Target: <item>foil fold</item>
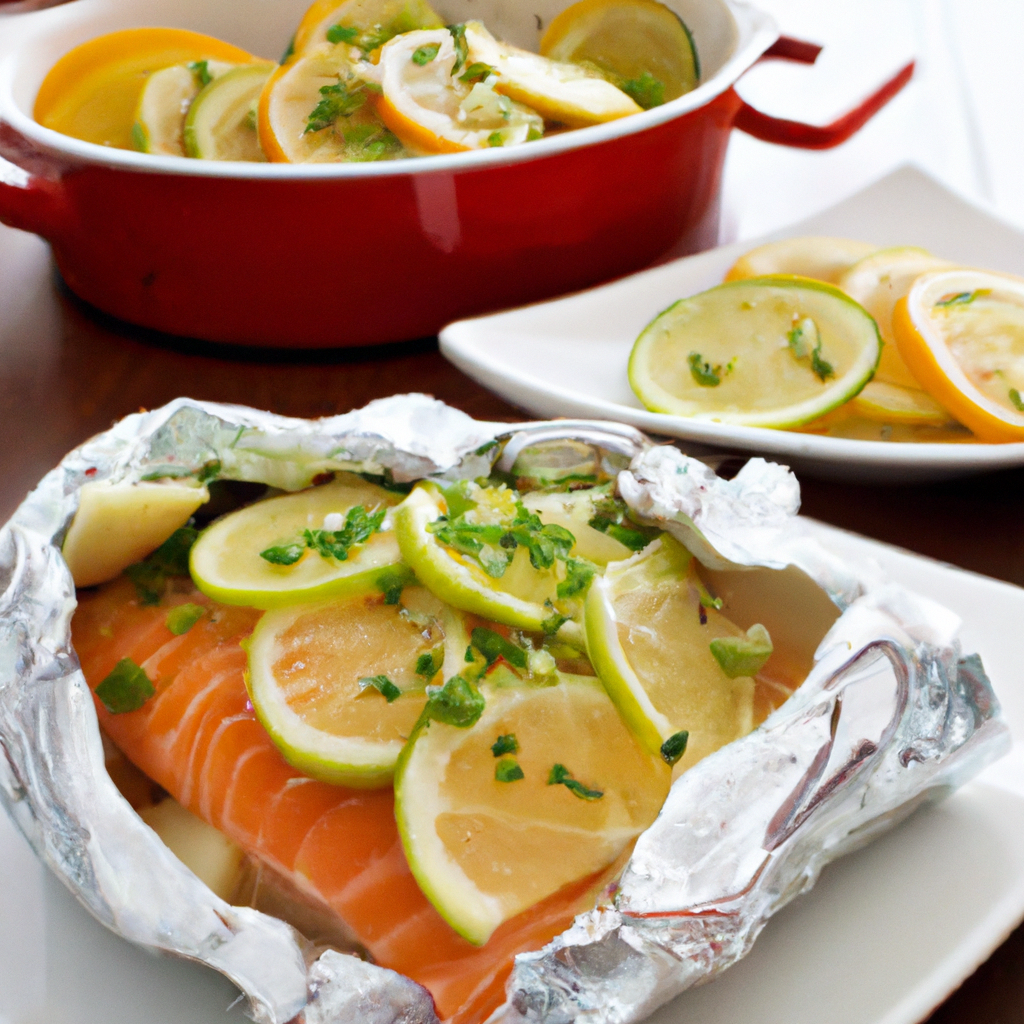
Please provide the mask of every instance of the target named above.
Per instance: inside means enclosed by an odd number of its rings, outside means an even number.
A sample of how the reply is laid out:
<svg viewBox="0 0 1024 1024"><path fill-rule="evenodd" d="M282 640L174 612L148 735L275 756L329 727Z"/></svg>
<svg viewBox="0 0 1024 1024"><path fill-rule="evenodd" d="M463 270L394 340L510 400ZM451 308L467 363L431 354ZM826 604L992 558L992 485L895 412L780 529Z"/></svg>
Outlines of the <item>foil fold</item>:
<svg viewBox="0 0 1024 1024"><path fill-rule="evenodd" d="M0 799L40 856L99 921L133 942L209 965L235 981L259 1024L323 1024L359 1019L375 1024L435 1024L430 994L405 977L333 950L320 953L282 921L220 900L169 852L120 795L106 774L95 709L69 640L75 590L59 550L84 482L188 475L259 482L294 491L331 470L354 470L402 480L475 478L535 440L571 436L632 460L619 477L619 491L641 518L674 533L710 570L798 567L827 592L842 613L819 647L812 673L793 697L754 732L702 761L676 781L658 820L639 839L611 901L585 914L544 949L517 956L505 1002L491 1022L624 1024L640 1020L679 991L712 977L744 955L771 914L811 886L823 866L969 778L1008 748L1008 735L979 658L960 652L954 614L889 582L868 566L851 567L824 550L801 525L797 480L784 468L753 458L731 482L718 478L703 464L618 425L576 421L517 425L481 423L422 394L385 398L347 415L307 422L243 408L181 399L152 412L132 415L73 451L33 491L0 533Z"/></svg>

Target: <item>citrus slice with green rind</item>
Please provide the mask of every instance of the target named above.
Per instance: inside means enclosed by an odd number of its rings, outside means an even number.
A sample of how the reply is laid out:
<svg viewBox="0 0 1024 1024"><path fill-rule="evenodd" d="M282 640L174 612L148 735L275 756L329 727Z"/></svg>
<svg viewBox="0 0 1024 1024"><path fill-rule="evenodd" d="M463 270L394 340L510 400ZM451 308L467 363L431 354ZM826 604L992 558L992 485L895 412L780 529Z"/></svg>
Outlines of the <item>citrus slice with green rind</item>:
<svg viewBox="0 0 1024 1024"><path fill-rule="evenodd" d="M464 650L465 629L448 625L456 615L422 587L405 588L398 603L387 604L381 596L357 595L332 601L287 606L266 612L248 642L247 683L256 714L287 761L308 775L333 784L363 787L384 786L390 782L399 753L417 721L426 700L426 686L442 675L446 650L452 675Z"/></svg>
<svg viewBox="0 0 1024 1024"><path fill-rule="evenodd" d="M257 106L263 87L277 66L270 63L254 63L235 68L211 80L193 100L184 123L183 140L186 154L192 158L230 161L261 162L265 159L257 134Z"/></svg>
<svg viewBox="0 0 1024 1024"><path fill-rule="evenodd" d="M784 274L804 276L834 284L856 263L879 249L876 245L851 239L814 236L799 236L766 243L742 255L726 274L725 281L739 280L754 277Z"/></svg>
<svg viewBox="0 0 1024 1024"><path fill-rule="evenodd" d="M640 401L651 411L701 420L738 425L785 428L809 422L854 397L872 377L883 345L874 321L855 301L834 286L802 277L779 275L730 282L673 304L647 326L634 344L628 366L629 382Z"/></svg>
<svg viewBox="0 0 1024 1024"><path fill-rule="evenodd" d="M426 0L316 0L305 13L296 31L294 41L294 53L301 57L314 48L326 42L356 47L368 54L396 35L420 29L442 28L445 23Z"/></svg>
<svg viewBox="0 0 1024 1024"><path fill-rule="evenodd" d="M254 503L219 519L205 530L192 548L189 568L199 589L222 603L268 608L355 593L388 592L412 579L403 564L388 512L403 497L351 474L339 474L334 482ZM366 533L366 519L381 520L369 535L346 546L346 541Z"/></svg>
<svg viewBox="0 0 1024 1024"><path fill-rule="evenodd" d="M624 719L649 751L658 754L673 737L686 732L685 752L678 761L677 771L684 770L720 747L750 732L754 724L754 681L748 674L736 674L737 667L747 670L766 660L765 647L718 612L695 573L690 554L673 539L664 535L631 559L608 566L604 576L594 578L585 602L585 626L590 660ZM722 643L755 656L747 662L725 656Z"/></svg>
<svg viewBox="0 0 1024 1024"><path fill-rule="evenodd" d="M455 930L475 944L483 944L498 925L572 882L588 877L613 862L636 836L653 822L668 792L671 774L666 763L642 750L596 678L561 675L555 685L479 686L484 709L474 724L463 728L424 716L401 755L395 777L396 818L408 862L423 892Z"/></svg>
<svg viewBox="0 0 1024 1024"><path fill-rule="evenodd" d="M942 427L955 426L956 422L945 409L926 392L918 388L908 388L885 382L873 380L851 401L851 411L869 420L884 423Z"/></svg>

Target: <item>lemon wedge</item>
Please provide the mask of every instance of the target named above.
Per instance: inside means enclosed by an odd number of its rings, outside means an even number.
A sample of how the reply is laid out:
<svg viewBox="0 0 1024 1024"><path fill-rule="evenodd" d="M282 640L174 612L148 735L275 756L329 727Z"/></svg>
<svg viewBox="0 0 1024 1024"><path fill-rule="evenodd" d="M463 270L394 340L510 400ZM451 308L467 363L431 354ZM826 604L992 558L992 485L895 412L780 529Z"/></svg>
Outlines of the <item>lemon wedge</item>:
<svg viewBox="0 0 1024 1024"><path fill-rule="evenodd" d="M882 343L873 320L859 305L833 286L806 278L782 275L729 282L670 306L646 327L633 346L628 369L630 383L640 402L653 411L724 423L769 427L792 427L811 421L855 396L873 375Z"/></svg>
<svg viewBox="0 0 1024 1024"><path fill-rule="evenodd" d="M944 270L925 274L915 280L907 295L896 303L893 325L901 356L932 397L984 441L1024 441L1024 279L978 270Z"/></svg>
<svg viewBox="0 0 1024 1024"><path fill-rule="evenodd" d="M216 77L203 87L191 104L183 129L184 148L188 156L201 159L253 162L261 162L266 159L260 146L257 134L257 105L262 89L277 66L270 63L250 63L230 70Z"/></svg>
<svg viewBox="0 0 1024 1024"><path fill-rule="evenodd" d="M763 627L752 627L746 635L720 613L694 573L690 554L672 538L664 535L632 559L609 565L604 576L594 579L585 602L585 625L588 651L594 667L619 711L647 750L677 764L681 772L725 744L751 731L754 725L754 676L771 652L771 641Z"/></svg>
<svg viewBox="0 0 1024 1024"><path fill-rule="evenodd" d="M955 426L956 422L945 409L926 392L917 388L908 388L873 380L850 402L851 411L869 420L885 423L941 427Z"/></svg>
<svg viewBox="0 0 1024 1024"><path fill-rule="evenodd" d="M272 498L247 506L216 521L202 533L191 550L190 570L199 589L221 603L267 608L355 593L392 592L411 578L402 564L397 542L387 513L402 497L351 474L341 474L332 482L289 495Z"/></svg>
<svg viewBox="0 0 1024 1024"><path fill-rule="evenodd" d="M317 0L307 10L296 31L293 46L295 55L301 57L314 48L326 42L357 47L368 53L382 45L393 36L418 29L441 28L445 23L425 0Z"/></svg>
<svg viewBox="0 0 1024 1024"><path fill-rule="evenodd" d="M598 679L560 674L556 685L493 685L485 681L467 696L476 708L455 726L452 703L440 707L440 717L431 717L431 704L400 757L395 777L396 818L408 862L423 892L454 929L473 943L483 944L497 926L568 884L591 875L613 862L635 837L653 822L668 792L671 774L665 763L645 752L624 724Z"/></svg>
<svg viewBox="0 0 1024 1024"><path fill-rule="evenodd" d="M767 243L748 252L739 258L725 275L725 281L780 274L789 274L807 277L837 285L841 278L853 265L879 249L875 245L851 239L813 236L800 236Z"/></svg>
<svg viewBox="0 0 1024 1024"><path fill-rule="evenodd" d="M396 158L406 155L402 145L379 118L372 86L356 72L360 63L352 58L352 48L325 43L307 50L305 54L279 67L268 80L260 96L258 111L259 141L268 159L273 162L306 162L317 163L341 161L366 162Z"/></svg>
<svg viewBox="0 0 1024 1024"><path fill-rule="evenodd" d="M878 381L921 390L921 386L904 362L896 345L892 325L893 312L898 299L905 295L916 277L928 271L953 267L951 263L936 257L924 249L913 247L897 247L877 251L854 264L840 279L839 287L863 306L876 320L884 345L875 377Z"/></svg>
<svg viewBox="0 0 1024 1024"><path fill-rule="evenodd" d="M387 604L381 596L358 595L327 602L289 606L266 612L248 642L248 685L255 712L286 760L304 773L328 783L360 787L384 786L390 782L400 751L416 723L426 700L426 684L444 675L442 667L447 656L449 674L455 674L466 646L465 630L454 619L454 614L422 587L405 588L398 603Z"/></svg>
<svg viewBox="0 0 1024 1024"><path fill-rule="evenodd" d="M700 78L699 59L690 32L678 14L657 0L582 0L567 8L553 19L541 39L539 49L541 54L555 61L569 62L596 67L643 108L647 109L676 98L695 88Z"/></svg>

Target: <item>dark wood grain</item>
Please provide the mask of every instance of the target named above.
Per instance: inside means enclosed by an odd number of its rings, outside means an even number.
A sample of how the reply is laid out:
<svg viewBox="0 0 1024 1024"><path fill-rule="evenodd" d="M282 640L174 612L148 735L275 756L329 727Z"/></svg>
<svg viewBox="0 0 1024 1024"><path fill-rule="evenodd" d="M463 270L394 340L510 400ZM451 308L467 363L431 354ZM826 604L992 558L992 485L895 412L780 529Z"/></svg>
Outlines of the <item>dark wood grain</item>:
<svg viewBox="0 0 1024 1024"><path fill-rule="evenodd" d="M245 404L293 416L316 417L349 411L375 398L406 391L423 391L481 419L519 419L523 414L461 374L440 356L434 339L381 349L275 357L241 350L212 350L197 343L165 338L111 321L67 296L53 272L47 247L34 237L0 226L0 520L8 518L30 488L70 449L128 412L154 407L180 395ZM1024 532L1021 528L1024 471L1014 471L940 484L899 487L860 486L803 480L804 511L821 520L969 569L1024 586ZM971 979L929 1018L929 1024L1024 1024L1024 927L1018 929ZM342 316L344 311L324 309L324 316Z"/></svg>

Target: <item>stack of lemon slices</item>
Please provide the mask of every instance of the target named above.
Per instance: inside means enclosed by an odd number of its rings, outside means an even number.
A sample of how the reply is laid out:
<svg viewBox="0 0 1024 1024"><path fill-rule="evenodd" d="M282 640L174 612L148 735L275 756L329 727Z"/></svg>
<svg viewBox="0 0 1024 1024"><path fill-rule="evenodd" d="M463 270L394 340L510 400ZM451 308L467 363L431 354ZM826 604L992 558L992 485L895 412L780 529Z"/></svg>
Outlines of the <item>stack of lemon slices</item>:
<svg viewBox="0 0 1024 1024"><path fill-rule="evenodd" d="M730 269L723 285L675 304L656 318L636 340L629 363L630 383L643 404L654 411L730 424L796 429L844 437L911 441L1024 441L1024 280L986 271L963 269L918 247L881 248L849 239L802 237L766 244L742 256Z"/></svg>
<svg viewBox="0 0 1024 1024"><path fill-rule="evenodd" d="M658 814L674 775L755 727L755 680L773 653L765 627L739 628L706 589L688 552L670 537L634 520L594 450L570 442L525 451L518 458L515 481L492 478L446 484L425 481L403 489L344 472L322 485L256 502L217 519L200 534L189 555L196 586L219 602L266 609L248 641L247 683L256 713L286 760L315 779L355 788L394 785L396 817L410 867L426 894L458 933L482 944L499 924L568 884L591 876L613 864Z"/></svg>

